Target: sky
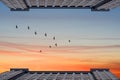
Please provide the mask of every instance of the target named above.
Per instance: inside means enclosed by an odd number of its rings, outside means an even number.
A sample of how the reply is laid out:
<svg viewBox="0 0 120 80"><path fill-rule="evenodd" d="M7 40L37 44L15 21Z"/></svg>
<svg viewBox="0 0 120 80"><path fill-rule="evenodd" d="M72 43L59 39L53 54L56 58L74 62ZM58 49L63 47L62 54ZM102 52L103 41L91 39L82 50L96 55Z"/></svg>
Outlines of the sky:
<svg viewBox="0 0 120 80"><path fill-rule="evenodd" d="M109 68L115 75L120 77L120 71L119 73L120 67L120 25L120 7L113 9L108 12L102 12L92 11L88 9L30 9L30 11L11 11L4 5L0 2L0 72L8 71L11 68L28 68L31 70L67 70L71 71L73 70L77 71L84 70L90 70L90 68ZM54 43L58 43L58 47L55 47ZM45 33L47 33L47 37L44 36ZM29 26L30 30L27 29L27 26ZM55 36L55 40L51 39ZM69 44L68 40L72 40ZM34 34L34 32L37 32L37 35ZM18 27L18 29L16 29L16 24ZM49 46L53 46L50 49ZM39 51L42 50L42 52Z"/></svg>

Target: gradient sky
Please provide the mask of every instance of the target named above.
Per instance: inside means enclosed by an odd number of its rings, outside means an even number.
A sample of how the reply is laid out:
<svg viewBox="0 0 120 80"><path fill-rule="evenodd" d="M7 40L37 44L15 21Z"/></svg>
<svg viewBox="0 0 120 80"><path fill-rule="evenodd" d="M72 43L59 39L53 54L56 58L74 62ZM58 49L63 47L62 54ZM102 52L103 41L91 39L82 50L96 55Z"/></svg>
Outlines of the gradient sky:
<svg viewBox="0 0 120 80"><path fill-rule="evenodd" d="M32 9L29 11L17 11L13 12L8 9L10 8L8 8L0 2L0 72L1 72L5 71L10 69L8 68L18 68L22 67L28 68L31 70L88 70L91 68L110 68L110 70L118 76L120 77L120 71L119 73L120 67L120 14L120 7L119 7L108 12L92 12L88 9ZM54 43L58 42L58 47L54 47L54 44ZM54 42L52 39L53 36L56 36L56 40ZM44 32L45 33L49 34L48 35L47 39L44 35ZM38 34L35 37L34 33L36 30ZM27 30L27 26L30 26L30 30ZM71 43L68 43L69 38L71 41ZM49 45L53 46L50 50ZM18 29L15 28L16 25L18 25ZM42 53L39 52L39 50L42 50Z"/></svg>

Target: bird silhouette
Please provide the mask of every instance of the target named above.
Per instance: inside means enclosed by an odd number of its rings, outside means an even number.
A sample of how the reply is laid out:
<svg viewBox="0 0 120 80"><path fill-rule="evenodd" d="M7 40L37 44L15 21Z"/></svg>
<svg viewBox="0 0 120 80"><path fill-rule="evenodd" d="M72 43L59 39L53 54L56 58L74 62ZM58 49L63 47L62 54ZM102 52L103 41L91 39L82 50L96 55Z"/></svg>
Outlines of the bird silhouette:
<svg viewBox="0 0 120 80"><path fill-rule="evenodd" d="M53 40L55 40L55 36L54 35Z"/></svg>
<svg viewBox="0 0 120 80"><path fill-rule="evenodd" d="M69 44L71 41L72 40L68 40Z"/></svg>
<svg viewBox="0 0 120 80"><path fill-rule="evenodd" d="M55 43L56 48L57 47L57 43Z"/></svg>
<svg viewBox="0 0 120 80"><path fill-rule="evenodd" d="M45 33L45 37L47 37L47 33Z"/></svg>
<svg viewBox="0 0 120 80"><path fill-rule="evenodd" d="M37 32L35 30L34 34L37 35Z"/></svg>
<svg viewBox="0 0 120 80"><path fill-rule="evenodd" d="M49 46L50 49L52 46Z"/></svg>
<svg viewBox="0 0 120 80"><path fill-rule="evenodd" d="M43 50L40 50L40 54L42 51Z"/></svg>
<svg viewBox="0 0 120 80"><path fill-rule="evenodd" d="M16 26L16 30L18 28L17 24Z"/></svg>
<svg viewBox="0 0 120 80"><path fill-rule="evenodd" d="M29 25L28 27L28 31L30 29Z"/></svg>

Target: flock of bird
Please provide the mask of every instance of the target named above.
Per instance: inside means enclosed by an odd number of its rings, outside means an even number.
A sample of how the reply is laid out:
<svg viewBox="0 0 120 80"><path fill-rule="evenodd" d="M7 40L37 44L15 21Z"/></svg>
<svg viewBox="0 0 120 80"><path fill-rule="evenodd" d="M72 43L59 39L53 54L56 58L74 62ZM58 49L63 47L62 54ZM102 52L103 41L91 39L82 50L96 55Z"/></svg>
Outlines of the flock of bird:
<svg viewBox="0 0 120 80"><path fill-rule="evenodd" d="M57 47L58 47L58 44L57 43L53 44ZM35 30L34 35L37 35L37 32ZM56 37L54 35L53 40L56 40ZM30 30L30 27L28 25L27 29ZM47 37L47 33L45 33L44 36ZM18 26L16 24L16 29L18 29ZM52 48L51 44L50 46L49 44L49 48ZM71 41L72 40L68 40L69 44ZM40 50L40 54L42 51L43 50Z"/></svg>

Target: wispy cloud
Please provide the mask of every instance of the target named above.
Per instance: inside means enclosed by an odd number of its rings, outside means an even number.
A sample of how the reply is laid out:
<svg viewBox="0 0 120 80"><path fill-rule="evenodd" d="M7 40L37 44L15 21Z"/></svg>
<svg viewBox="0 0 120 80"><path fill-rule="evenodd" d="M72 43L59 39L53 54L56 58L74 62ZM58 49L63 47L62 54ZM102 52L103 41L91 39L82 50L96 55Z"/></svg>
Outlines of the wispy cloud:
<svg viewBox="0 0 120 80"><path fill-rule="evenodd" d="M114 38L110 37L106 38L102 37L101 38L97 37L99 38L92 37L92 38L83 37L79 37L75 38L74 36L72 37L78 40L120 40L120 38ZM29 39L33 39L33 37L29 37L25 36L26 37L22 36L18 36L20 37L14 36L7 36L3 35L5 36L1 35L3 36L0 35L1 38L20 38ZM66 37L61 37L64 38Z"/></svg>
<svg viewBox="0 0 120 80"><path fill-rule="evenodd" d="M120 40L120 38L79 38L77 39L88 40Z"/></svg>
<svg viewBox="0 0 120 80"><path fill-rule="evenodd" d="M35 45L37 46L33 45L31 45L21 44L8 42L0 42L0 46L9 47L9 48L13 48L26 51L31 52L40 52L37 50L35 50L36 46L38 49L38 47L42 47L40 46ZM32 49L33 47L34 49Z"/></svg>
<svg viewBox="0 0 120 80"><path fill-rule="evenodd" d="M57 48L48 49L50 53L51 52L63 52L70 53L74 53L74 51L79 50L89 50L93 49L91 50L98 49L107 49L116 48L120 48L120 45L108 45L98 46L94 46L90 45L92 46L60 46ZM21 44L9 42L4 42L6 41L2 42L4 41L0 41L0 46L8 47L17 49L30 52L34 52L38 53L39 51L39 49L45 49L48 47L45 46L35 45Z"/></svg>

